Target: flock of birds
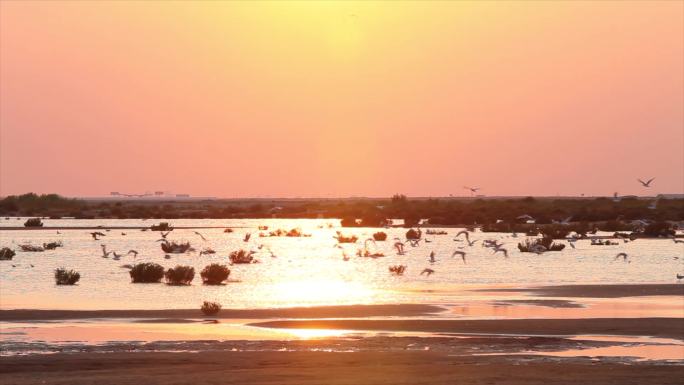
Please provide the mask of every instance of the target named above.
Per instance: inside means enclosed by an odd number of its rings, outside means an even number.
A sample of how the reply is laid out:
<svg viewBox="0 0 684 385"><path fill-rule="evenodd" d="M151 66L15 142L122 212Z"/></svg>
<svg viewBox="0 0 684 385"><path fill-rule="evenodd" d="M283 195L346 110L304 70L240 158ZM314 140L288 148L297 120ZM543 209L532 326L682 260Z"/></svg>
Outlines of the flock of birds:
<svg viewBox="0 0 684 385"><path fill-rule="evenodd" d="M502 254L505 258L509 258L509 250L497 239L471 240L470 231L462 230L457 233L453 240L462 244L451 254L452 258L459 257L463 263L467 264L467 254L466 247L473 247L477 242L481 242L482 247L491 249L493 255ZM424 237L410 238L404 239L394 238L393 248L396 249L397 255L406 255L406 246L419 247L421 242L428 244L432 241ZM125 253L119 253L114 250L108 250L106 244L101 244L102 258L111 258L117 260L132 255L135 259L140 253L132 248ZM380 258L385 256L382 252L370 251L369 243L377 249L375 238L367 238L363 244L363 249L358 249L356 255L362 257ZM388 270L394 275L403 275L406 270L407 266L403 265L391 265ZM532 244L529 251L538 255L548 251L542 244ZM614 262L621 259L627 263L631 263L631 258L626 252L620 252L615 255ZM159 232L161 238L156 241L167 243L173 229ZM278 258L269 245L259 244L256 249L260 250L264 249L269 253L271 258ZM94 231L89 233L93 240L98 241L108 235L100 231ZM350 257L340 242L333 246L341 250L343 261L349 261ZM426 267L419 274L429 276L437 272L431 267ZM645 181L641 179L636 180L644 187L650 187L655 178L651 178ZM212 249L207 247L199 251L199 256L217 253ZM573 217L569 217L561 220L554 220L554 224L568 225ZM437 262L436 252L430 251L428 261L431 265ZM574 249L579 237L570 237L565 240ZM517 218L534 223L534 218L526 214ZM473 194L477 193L482 188L463 186ZM246 243L250 242L252 234L247 231L242 240ZM193 231L202 241L207 242L208 238L198 231ZM684 240L673 238L675 243L684 243ZM186 252L196 252L194 248L188 247ZM248 252L250 256L257 253L254 249ZM677 274L677 279L684 279L684 275ZM171 259L170 254L165 254L164 259ZM652 204L652 208L656 207L657 201ZM125 236L126 232L121 232L121 236ZM614 198L619 199L616 192ZM125 265L121 267L131 267L131 265ZM518 237L513 232L512 237ZM627 238L622 241L628 242ZM147 227L141 230L146 231ZM56 234L61 234L58 230Z"/></svg>
<svg viewBox="0 0 684 385"><path fill-rule="evenodd" d="M451 258L460 258L463 264L467 264L468 248L474 247L480 241L482 247L490 249L492 255L502 254L507 259L509 255L509 251L501 241L496 239L489 239L475 240L471 239L471 231L461 230L455 234L453 241L462 244L451 254ZM428 244L432 242L429 238L420 236L416 239L410 238L403 240L397 237L393 239L393 247L398 255L406 255L406 246L419 247L423 243ZM363 248L358 249L356 255L360 257L380 258L385 256L382 252L378 252L376 240L368 237L363 243ZM101 244L102 257L118 260L125 256L131 255L135 258L140 253L132 249L125 253L118 253L112 250L108 250L106 244ZM407 269L407 265L390 265L389 270L392 275L403 275ZM343 261L350 261L350 256L339 241L333 246L341 251ZM622 260L627 263L631 263L631 258L626 252L620 252L615 255L614 261ZM259 244L256 249L268 251L271 258L278 258L270 246L265 244ZM529 251L536 254L541 254L547 251L545 247L537 244L531 246ZM572 236L566 239L571 248L576 249L575 243L581 239L577 236ZM431 267L425 267L419 275L424 275L428 277L437 272ZM172 230L159 232L161 237L158 241L167 242ZM98 231L89 233L95 241L101 239L107 234ZM430 264L437 263L437 258L435 252L431 250L427 259ZM212 248L205 248L199 251L199 256L216 253ZM252 234L248 231L241 240L249 244ZM208 241L207 237L198 231L192 231L203 241ZM569 224L571 217L553 222L561 224ZM535 220L530 215L521 215L518 219ZM684 240L674 239L674 243L684 243ZM248 255L257 254L256 250L250 250ZM684 275L677 274L677 279L684 279ZM195 252L195 248L190 248L187 252ZM516 238L517 234L513 233L511 237ZM168 253L164 258L171 259ZM646 182L651 183L652 179ZM131 265L124 265L125 268ZM373 249L369 246L373 244Z"/></svg>

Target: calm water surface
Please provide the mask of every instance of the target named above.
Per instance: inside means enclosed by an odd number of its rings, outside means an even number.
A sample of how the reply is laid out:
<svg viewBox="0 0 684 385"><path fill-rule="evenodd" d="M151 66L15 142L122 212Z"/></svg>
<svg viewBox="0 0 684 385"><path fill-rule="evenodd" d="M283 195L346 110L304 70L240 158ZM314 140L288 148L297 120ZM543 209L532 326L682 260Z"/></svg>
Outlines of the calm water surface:
<svg viewBox="0 0 684 385"><path fill-rule="evenodd" d="M518 252L516 244L525 238L498 233L473 233L470 238L481 241L471 247L452 239L460 229L444 229L449 235L427 235L429 243L421 242L419 247L406 246L406 254L400 257L392 247L394 236L404 239L406 228L384 229L389 239L369 248L385 253L386 257L374 259L356 257L355 252L376 229L367 228L339 229L337 220L167 220L176 226L215 226L236 228L234 233L224 233L222 228L198 229L208 240L203 240L190 229L175 229L167 238L178 241L190 241L197 252L173 255L167 260L157 241L160 237L158 232L134 230L111 230L99 241L93 240L88 230L28 230L0 230L0 244L18 250L13 261L0 261L0 308L83 309L146 309L195 308L204 300L220 301L225 308L252 308L312 305L373 303L438 303L451 304L482 295L468 290L484 286L596 283L676 283L676 273L684 273L684 245L667 240L639 240L614 246L591 246L589 241L578 241L576 250L568 246L564 251L539 255ZM161 284L131 284L128 270L121 265L147 261L156 262L168 268L178 264L195 266L196 276L192 285L180 287ZM230 282L223 286L203 286L198 272L209 263L228 263L228 253L241 248L257 251L258 264L231 266ZM101 226L147 226L160 221L125 220L63 220L44 220L46 227ZM76 269L83 277L76 286L55 286L52 271L59 267ZM282 237L260 238L258 225L269 225L269 230L299 228L312 237L292 238ZM17 244L28 243L39 245L51 241L63 241L64 247L40 253L19 252ZM351 260L345 262L333 236L338 229L347 235L358 235L360 242L343 245ZM118 261L101 257L101 243L122 254L133 248L139 252L138 258L127 256ZM509 251L508 259L481 246L482 239L496 239L505 244ZM400 277L390 276L388 266L395 264L408 265L406 274ZM456 249L467 252L467 263L450 256ZM617 252L627 252L632 262L613 261ZM199 256L198 251L206 247L214 248L216 254ZM419 274L426 266L436 271L429 277ZM433 250L438 262L430 263L427 258ZM246 232L253 233L250 242L242 241ZM23 222L3 221L4 227ZM271 257L268 248L278 257Z"/></svg>

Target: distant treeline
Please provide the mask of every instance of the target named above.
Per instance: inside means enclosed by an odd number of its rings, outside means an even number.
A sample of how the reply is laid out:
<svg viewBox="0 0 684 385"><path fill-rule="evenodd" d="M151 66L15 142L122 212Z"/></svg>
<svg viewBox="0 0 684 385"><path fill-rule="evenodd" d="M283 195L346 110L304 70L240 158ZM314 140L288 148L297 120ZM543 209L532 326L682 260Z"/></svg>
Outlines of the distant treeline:
<svg viewBox="0 0 684 385"><path fill-rule="evenodd" d="M527 222L517 217L528 215L534 218L536 224L548 224L571 217L571 222L620 222L636 220L675 221L684 221L684 199L659 199L653 208L654 200L627 198L616 201L610 198L534 198L460 199L452 198L430 199L411 199L399 194L387 199L294 200L217 200L195 201L150 201L140 200L122 201L68 199L54 194L40 195L32 194L9 196L0 201L0 216L24 216L92 218L206 218L219 219L242 218L343 218L343 224L350 226L383 226L388 218L404 219L410 226L425 218L433 225L471 225L476 224L505 229Z"/></svg>

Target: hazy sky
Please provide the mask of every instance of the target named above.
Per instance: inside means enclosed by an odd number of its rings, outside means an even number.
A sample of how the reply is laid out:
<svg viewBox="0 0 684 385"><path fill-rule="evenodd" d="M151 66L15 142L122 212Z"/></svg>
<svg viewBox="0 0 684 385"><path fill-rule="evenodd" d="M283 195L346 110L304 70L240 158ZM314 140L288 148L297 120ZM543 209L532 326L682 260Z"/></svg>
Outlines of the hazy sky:
<svg viewBox="0 0 684 385"><path fill-rule="evenodd" d="M399 191L408 195L465 195L464 185L481 186L486 195L624 194L645 193L634 178L657 177L650 192L684 193L684 1L666 1L390 2L265 2L1 1L0 24L0 194L55 192L72 196L106 195L111 191L134 192L161 190L210 196L386 196Z"/></svg>

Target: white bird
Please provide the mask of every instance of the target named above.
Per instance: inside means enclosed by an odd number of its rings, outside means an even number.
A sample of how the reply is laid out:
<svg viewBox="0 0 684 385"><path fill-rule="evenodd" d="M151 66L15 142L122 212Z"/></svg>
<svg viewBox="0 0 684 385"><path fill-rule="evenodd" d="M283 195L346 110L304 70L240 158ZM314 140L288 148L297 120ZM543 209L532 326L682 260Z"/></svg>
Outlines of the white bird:
<svg viewBox="0 0 684 385"><path fill-rule="evenodd" d="M396 242L394 245L395 249L396 248L399 255L404 255L405 253L404 244L401 242Z"/></svg>
<svg viewBox="0 0 684 385"><path fill-rule="evenodd" d="M473 194L477 193L481 188L479 187L474 187L464 186L463 188L468 190Z"/></svg>
<svg viewBox="0 0 684 385"><path fill-rule="evenodd" d="M457 240L457 239L460 235L464 235L467 243L468 243L469 246L473 246L477 241L477 240L471 242L469 236L469 232L465 230L462 230L455 235L456 238L453 240Z"/></svg>
<svg viewBox="0 0 684 385"><path fill-rule="evenodd" d="M554 224L569 225L572 218L572 216L571 216L559 221L554 220L552 221Z"/></svg>
<svg viewBox="0 0 684 385"><path fill-rule="evenodd" d="M105 244L101 244L102 253L103 253L102 257L104 258L108 258L109 254L111 254L111 251L107 251L106 249L106 245Z"/></svg>
<svg viewBox="0 0 684 385"><path fill-rule="evenodd" d="M647 208L651 210L653 210L657 209L658 200L654 200Z"/></svg>
<svg viewBox="0 0 684 385"><path fill-rule="evenodd" d="M521 215L516 218L517 219L533 220L535 219L531 216L527 214L523 214L525 215Z"/></svg>
<svg viewBox="0 0 684 385"><path fill-rule="evenodd" d="M457 256L455 255L460 255L464 264L466 263L466 253L462 251L458 250L457 250L452 253L452 257Z"/></svg>
<svg viewBox="0 0 684 385"><path fill-rule="evenodd" d="M434 270L429 268L425 268L420 274L421 275L426 274L428 277L435 272Z"/></svg>
<svg viewBox="0 0 684 385"><path fill-rule="evenodd" d="M497 252L501 252L503 253L505 258L508 258L508 253L507 249L499 247L495 248L494 249L493 254L496 254Z"/></svg>
<svg viewBox="0 0 684 385"><path fill-rule="evenodd" d="M651 182L656 178L654 177L645 182L643 180L639 179L637 179L638 182L642 184L643 187L652 187L650 186Z"/></svg>

